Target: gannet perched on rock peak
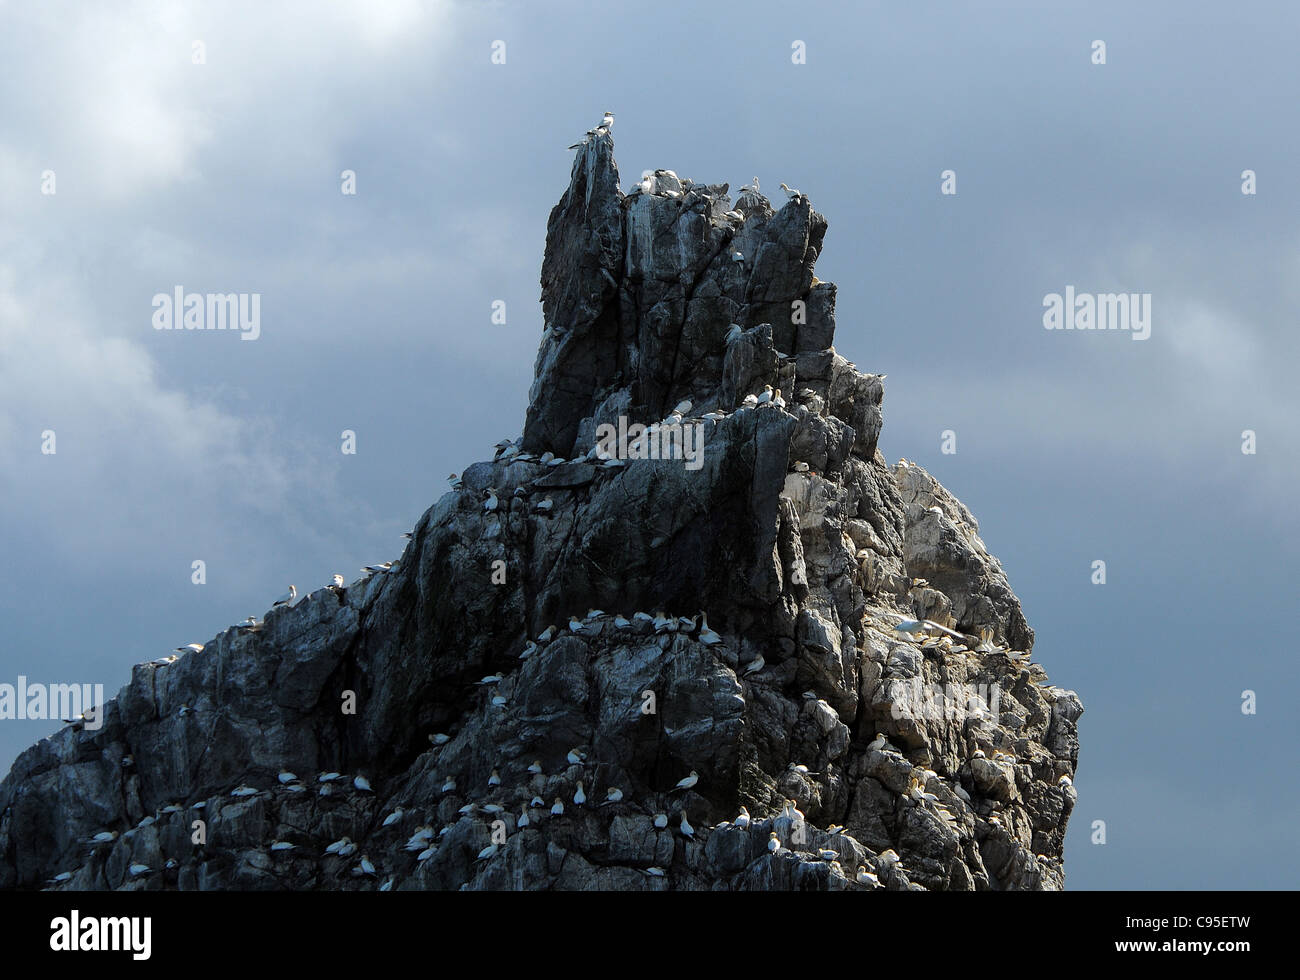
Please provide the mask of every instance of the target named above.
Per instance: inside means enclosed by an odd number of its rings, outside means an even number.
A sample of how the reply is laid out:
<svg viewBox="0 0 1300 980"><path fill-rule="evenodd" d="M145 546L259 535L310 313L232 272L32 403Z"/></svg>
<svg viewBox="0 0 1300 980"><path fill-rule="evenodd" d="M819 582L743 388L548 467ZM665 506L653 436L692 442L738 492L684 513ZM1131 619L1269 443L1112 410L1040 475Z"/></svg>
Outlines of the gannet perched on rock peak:
<svg viewBox="0 0 1300 980"><path fill-rule="evenodd" d="M698 782L699 776L697 771L691 770L689 775L679 780L672 792L693 788Z"/></svg>
<svg viewBox="0 0 1300 980"><path fill-rule="evenodd" d="M689 822L685 811L683 809L680 820L680 831L686 838L694 839L695 830Z"/></svg>
<svg viewBox="0 0 1300 980"><path fill-rule="evenodd" d="M273 608L285 605L292 605L295 601L297 597L296 585L290 584L287 593L277 599L273 604Z"/></svg>

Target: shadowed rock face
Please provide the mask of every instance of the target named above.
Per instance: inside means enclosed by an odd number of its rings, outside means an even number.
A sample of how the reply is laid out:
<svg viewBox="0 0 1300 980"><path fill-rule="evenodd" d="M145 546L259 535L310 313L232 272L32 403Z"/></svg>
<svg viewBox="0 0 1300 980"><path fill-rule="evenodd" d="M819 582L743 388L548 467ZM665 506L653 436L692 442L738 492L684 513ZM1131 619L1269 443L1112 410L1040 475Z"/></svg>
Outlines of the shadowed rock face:
<svg viewBox="0 0 1300 980"><path fill-rule="evenodd" d="M522 441L465 470L462 484L425 513L395 568L270 611L259 629L227 631L170 665L138 664L95 732L72 725L24 753L0 788L0 887L38 887L67 870L59 888L410 888L1053 889L1063 885L1062 842L1075 794L1057 778L1075 771L1080 701L1027 659L1034 635L968 510L915 463L889 467L878 452L883 384L834 352L835 287L812 276L827 225L802 197L775 211L764 197L746 192L732 207L725 185L698 185L661 170L639 194L622 194L608 133L591 136L577 154L569 187L551 214L541 282L545 323ZM613 468L587 457L602 423L654 423L687 398L705 439L700 468L678 459L634 459ZM959 635L906 636L892 629L903 617L926 619ZM781 389L786 405L739 406L766 386ZM357 848L341 857L323 852L346 836ZM754 817L747 830L731 824L741 805ZM192 821L204 820L205 843L191 843ZM483 507L488 487L501 494L495 512ZM672 789L691 770L700 777L691 789ZM119 831L114 841L87 843L97 831ZM358 869L362 853L377 867L374 877ZM633 614L665 612L658 625ZM374 792L353 788L362 773Z"/></svg>

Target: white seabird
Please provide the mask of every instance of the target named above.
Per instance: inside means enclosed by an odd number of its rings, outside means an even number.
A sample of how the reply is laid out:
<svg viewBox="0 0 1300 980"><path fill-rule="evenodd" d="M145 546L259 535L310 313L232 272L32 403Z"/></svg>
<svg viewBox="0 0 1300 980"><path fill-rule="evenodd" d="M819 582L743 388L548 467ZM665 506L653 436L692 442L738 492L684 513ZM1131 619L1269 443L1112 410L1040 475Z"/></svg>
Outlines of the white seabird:
<svg viewBox="0 0 1300 980"><path fill-rule="evenodd" d="M293 773L288 771L281 771L278 775L278 780L282 785L298 781L298 777Z"/></svg>
<svg viewBox="0 0 1300 980"><path fill-rule="evenodd" d="M665 829L668 825L668 818L666 814L662 813L659 813L654 816L653 823L654 827L658 829Z"/></svg>
<svg viewBox="0 0 1300 980"><path fill-rule="evenodd" d="M373 792L372 788L367 778L362 775L358 775L354 777L353 784L355 789L361 792Z"/></svg>
<svg viewBox="0 0 1300 980"><path fill-rule="evenodd" d="M582 621L575 617L571 617L568 626L571 632L577 634L583 633L585 630L585 625Z"/></svg>
<svg viewBox="0 0 1300 980"><path fill-rule="evenodd" d="M761 405L771 401L773 396L773 387L770 385L765 385L764 390L757 398L756 402Z"/></svg>
<svg viewBox="0 0 1300 980"><path fill-rule="evenodd" d="M875 886L879 885L879 881L876 875L866 870L865 866L859 866L855 875L856 883Z"/></svg>
<svg viewBox="0 0 1300 980"><path fill-rule="evenodd" d="M631 621L621 615L616 615L613 621L615 627L619 629L626 629L631 627Z"/></svg>
<svg viewBox="0 0 1300 980"><path fill-rule="evenodd" d="M534 641L528 640L525 645L519 656L519 659L525 660L532 656L538 649L538 644Z"/></svg>
<svg viewBox="0 0 1300 980"><path fill-rule="evenodd" d="M492 787L501 786L501 781L498 770L497 768L493 768L488 779L488 786Z"/></svg>
<svg viewBox="0 0 1300 980"><path fill-rule="evenodd" d="M746 808L742 804L739 814L733 822L735 826L741 829L748 829L751 822L750 816Z"/></svg>
<svg viewBox="0 0 1300 980"><path fill-rule="evenodd" d="M427 824L418 828L409 839L404 848L408 851L417 851L421 849L433 839L433 832L432 827Z"/></svg>
<svg viewBox="0 0 1300 980"><path fill-rule="evenodd" d="M293 843L281 840L273 840L270 845L269 850L272 852L280 852L294 849L295 845Z"/></svg>
<svg viewBox="0 0 1300 980"><path fill-rule="evenodd" d="M772 402L778 409L785 409L787 404L781 393L781 389L774 389L774 392Z"/></svg>
<svg viewBox="0 0 1300 980"><path fill-rule="evenodd" d="M444 745L451 740L451 736L444 733L436 733L429 736L429 739L432 744L436 746L440 746Z"/></svg>
<svg viewBox="0 0 1300 980"><path fill-rule="evenodd" d="M292 605L295 601L297 597L296 585L290 584L288 588L288 592L276 600L273 604L273 608L284 605Z"/></svg>
<svg viewBox="0 0 1300 980"><path fill-rule="evenodd" d="M562 815L564 811L564 807L561 800L557 797L550 811L551 815L556 816Z"/></svg>
<svg viewBox="0 0 1300 980"><path fill-rule="evenodd" d="M584 790L583 783L580 779L577 783L577 787L573 799L573 803L578 806L585 805L587 798Z"/></svg>
<svg viewBox="0 0 1300 980"><path fill-rule="evenodd" d="M645 875L653 877L665 877L666 873L664 868L656 866L652 866L645 869Z"/></svg>
<svg viewBox="0 0 1300 980"><path fill-rule="evenodd" d="M516 822L516 826L519 828L526 828L531 822L527 811L527 807L523 807L519 817Z"/></svg>
<svg viewBox="0 0 1300 980"><path fill-rule="evenodd" d="M344 575L336 573L332 577L332 586L339 589L345 585Z"/></svg>
<svg viewBox="0 0 1300 980"><path fill-rule="evenodd" d="M399 806L386 817L381 826L385 827L393 825L402 820L405 811L403 807Z"/></svg>
<svg viewBox="0 0 1300 980"><path fill-rule="evenodd" d="M231 797L245 797L257 795L259 791L252 787L246 785L242 785L231 792Z"/></svg>
<svg viewBox="0 0 1300 980"><path fill-rule="evenodd" d="M480 851L477 856L477 860L488 860L496 856L499 850L499 844L492 843Z"/></svg>
<svg viewBox="0 0 1300 980"><path fill-rule="evenodd" d="M745 260L744 254L737 250L733 252L731 257L733 262L743 263Z"/></svg>
<svg viewBox="0 0 1300 980"><path fill-rule="evenodd" d="M330 844L325 850L325 854L333 854L337 855L341 853L346 846L351 843L348 837L343 837L338 840Z"/></svg>
<svg viewBox="0 0 1300 980"><path fill-rule="evenodd" d="M489 487L485 492L485 500L483 508L485 512L495 512L499 505L496 488Z"/></svg>
<svg viewBox="0 0 1300 980"><path fill-rule="evenodd" d="M580 747L576 747L570 750L566 757L568 762L575 765L582 764L585 760L586 752Z"/></svg>
<svg viewBox="0 0 1300 980"><path fill-rule="evenodd" d="M698 783L699 777L697 771L691 770L689 775L679 780L672 791L674 792L693 788Z"/></svg>
<svg viewBox="0 0 1300 980"><path fill-rule="evenodd" d="M743 676L748 676L757 673L762 670L765 665L765 661L763 655L759 654L751 661L746 665L743 671Z"/></svg>
<svg viewBox="0 0 1300 980"><path fill-rule="evenodd" d="M781 843L777 833L773 830L769 835L769 839L767 843L767 849L770 853L774 853L781 848Z"/></svg>
<svg viewBox="0 0 1300 980"><path fill-rule="evenodd" d="M436 848L433 846L429 846L417 855L417 861L422 863L428 860L434 856L436 852Z"/></svg>
<svg viewBox="0 0 1300 980"><path fill-rule="evenodd" d="M1057 786L1068 787L1072 786L1072 780L1068 774L1063 774L1058 780Z"/></svg>
<svg viewBox="0 0 1300 980"><path fill-rule="evenodd" d="M536 760L528 766L526 771L532 774L541 774L543 771L540 760Z"/></svg>
<svg viewBox="0 0 1300 980"><path fill-rule="evenodd" d="M462 482L458 474L452 472L447 479L450 486L453 490L459 490L462 486Z"/></svg>
<svg viewBox="0 0 1300 980"><path fill-rule="evenodd" d="M689 823L685 810L682 811L679 828L682 835L693 840L694 838L695 829Z"/></svg>
<svg viewBox="0 0 1300 980"><path fill-rule="evenodd" d="M318 782L323 783L328 783L336 781L341 778L341 773L332 771L330 772L322 772L318 778Z"/></svg>
<svg viewBox="0 0 1300 980"><path fill-rule="evenodd" d="M498 673L484 676L482 679L476 682L476 686L489 686L497 684L503 679L503 675Z"/></svg>
<svg viewBox="0 0 1300 980"><path fill-rule="evenodd" d="M454 777L448 777L444 782L441 789L442 793L448 793L453 792L456 788L456 782Z"/></svg>
<svg viewBox="0 0 1300 980"><path fill-rule="evenodd" d="M545 513L549 512L553 509L554 503L552 499L548 497L537 502L534 506L534 511Z"/></svg>
<svg viewBox="0 0 1300 980"><path fill-rule="evenodd" d="M202 652L204 645L197 643L191 643L184 646L175 648L175 652L183 654L188 652L197 653Z"/></svg>
<svg viewBox="0 0 1300 980"><path fill-rule="evenodd" d="M606 794L606 803L615 803L623 800L623 792L619 787L607 787Z"/></svg>
<svg viewBox="0 0 1300 980"><path fill-rule="evenodd" d="M780 185L781 189L788 195L789 199L794 200L805 197L801 191L791 188L783 182Z"/></svg>
<svg viewBox="0 0 1300 980"><path fill-rule="evenodd" d="M149 865L136 863L129 866L129 872L134 878L148 873L152 870L147 866Z"/></svg>
<svg viewBox="0 0 1300 980"><path fill-rule="evenodd" d="M758 402L758 397L752 393L747 395L742 401L742 408L753 408L757 406Z"/></svg>
<svg viewBox="0 0 1300 980"><path fill-rule="evenodd" d="M375 866L367 856L363 854L360 859L358 871L363 874L371 876L376 876L376 871Z"/></svg>
<svg viewBox="0 0 1300 980"><path fill-rule="evenodd" d="M537 642L545 644L553 639L557 631L555 625L550 625L537 637Z"/></svg>

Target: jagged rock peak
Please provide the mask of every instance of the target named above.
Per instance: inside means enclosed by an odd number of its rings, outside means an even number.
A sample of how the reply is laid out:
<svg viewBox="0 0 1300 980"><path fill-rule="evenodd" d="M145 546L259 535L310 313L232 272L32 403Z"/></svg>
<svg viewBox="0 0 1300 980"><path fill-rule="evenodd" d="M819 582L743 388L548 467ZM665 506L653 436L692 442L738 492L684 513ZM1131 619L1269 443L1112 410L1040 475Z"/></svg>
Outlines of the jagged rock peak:
<svg viewBox="0 0 1300 980"><path fill-rule="evenodd" d="M887 464L877 449L884 384L834 352L835 288L812 275L828 224L801 194L777 209L752 187L732 207L726 184L702 185L660 169L623 195L607 130L579 145L570 184L551 214L541 280L545 326L522 439L504 441L423 515L399 560L347 584L315 589L176 658L142 662L96 722L72 724L22 754L0 787L0 888L183 888L1052 889L1061 887L1081 703L1031 660L1033 632L972 514L916 463ZM698 431L690 458L600 458L603 425ZM193 821L204 821L205 840L192 843Z"/></svg>

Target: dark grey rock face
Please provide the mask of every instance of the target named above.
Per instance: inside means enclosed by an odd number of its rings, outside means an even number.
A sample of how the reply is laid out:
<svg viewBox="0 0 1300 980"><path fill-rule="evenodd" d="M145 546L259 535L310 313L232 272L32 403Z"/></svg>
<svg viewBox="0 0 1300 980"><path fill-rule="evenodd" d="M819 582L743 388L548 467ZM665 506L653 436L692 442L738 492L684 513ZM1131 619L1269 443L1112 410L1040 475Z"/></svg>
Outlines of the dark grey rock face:
<svg viewBox="0 0 1300 980"><path fill-rule="evenodd" d="M828 224L801 196L775 211L762 195L745 193L733 213L725 185L700 185L661 170L630 195L621 193L610 135L596 133L578 150L569 187L551 214L541 280L545 325L522 439L476 465L423 516L394 568L272 610L258 629L229 630L170 664L138 664L95 732L72 725L24 753L0 788L0 887L271 889L1054 889L1063 886L1062 841L1072 808L1080 702L1028 659L1034 636L997 560L987 552L967 508L915 464L887 465L877 449L884 386L834 352L835 288L812 275ZM591 452L601 424L656 423L686 399L705 441L698 469L679 459L633 459L607 466ZM780 390L785 404L744 405L767 387ZM932 621L913 636L893 629L904 617Z"/></svg>

